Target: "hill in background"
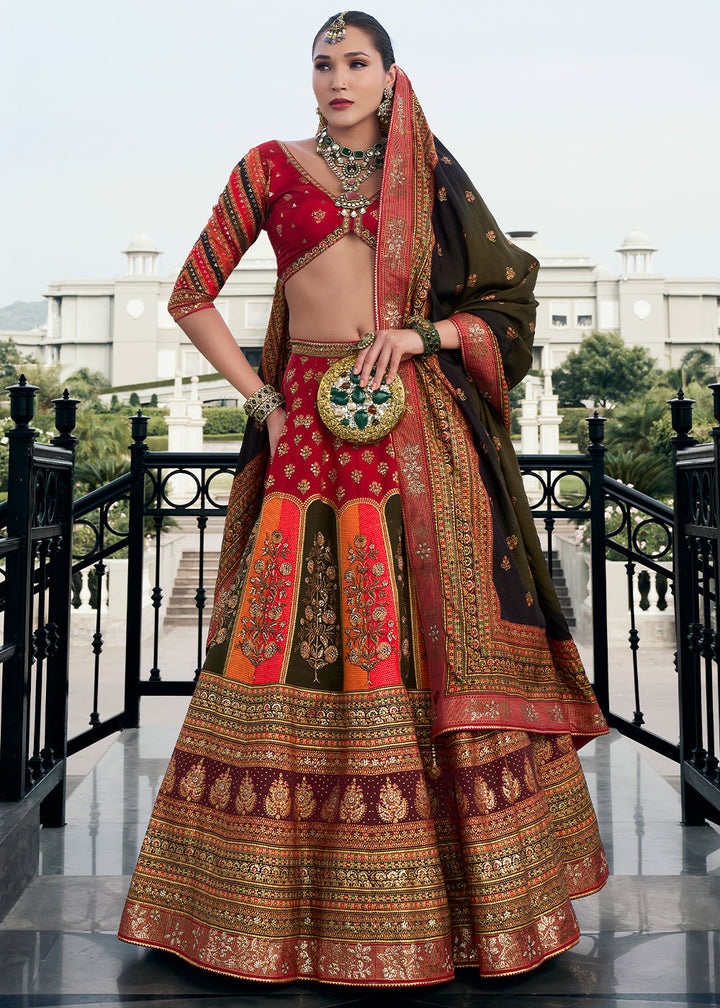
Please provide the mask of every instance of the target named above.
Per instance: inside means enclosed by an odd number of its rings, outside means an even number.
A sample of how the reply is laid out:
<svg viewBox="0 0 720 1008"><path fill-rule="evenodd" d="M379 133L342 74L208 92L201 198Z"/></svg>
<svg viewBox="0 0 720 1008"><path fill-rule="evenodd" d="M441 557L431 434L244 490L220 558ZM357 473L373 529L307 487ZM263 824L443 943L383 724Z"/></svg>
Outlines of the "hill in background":
<svg viewBox="0 0 720 1008"><path fill-rule="evenodd" d="M47 300L31 302L19 301L0 309L0 330L19 331L29 331L45 323L47 319Z"/></svg>

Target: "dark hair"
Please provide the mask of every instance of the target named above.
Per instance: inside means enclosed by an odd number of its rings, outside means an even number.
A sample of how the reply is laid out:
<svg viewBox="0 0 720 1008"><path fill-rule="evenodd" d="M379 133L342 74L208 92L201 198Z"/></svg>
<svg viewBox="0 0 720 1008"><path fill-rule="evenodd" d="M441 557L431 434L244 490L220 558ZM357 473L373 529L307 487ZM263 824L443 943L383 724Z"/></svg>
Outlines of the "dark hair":
<svg viewBox="0 0 720 1008"><path fill-rule="evenodd" d="M381 56L384 70L388 71L395 61L392 43L387 31L372 15L359 11L345 11L344 16L345 25L359 28L369 35L375 48ZM342 11L328 19L322 26L313 40L313 52L318 40L340 16Z"/></svg>

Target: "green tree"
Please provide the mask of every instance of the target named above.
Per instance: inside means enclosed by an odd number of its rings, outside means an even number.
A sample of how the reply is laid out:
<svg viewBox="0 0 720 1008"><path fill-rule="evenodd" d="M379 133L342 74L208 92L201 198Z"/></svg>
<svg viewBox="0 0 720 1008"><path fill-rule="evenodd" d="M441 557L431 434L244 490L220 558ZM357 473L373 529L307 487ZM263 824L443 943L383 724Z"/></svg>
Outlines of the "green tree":
<svg viewBox="0 0 720 1008"><path fill-rule="evenodd" d="M699 348L694 348L686 352L681 360L679 368L670 370L664 373L662 381L675 390L682 387L684 389L692 382L705 386L717 380L717 370L712 355L706 350Z"/></svg>
<svg viewBox="0 0 720 1008"><path fill-rule="evenodd" d="M38 386L38 391L35 397L35 407L36 415L49 412L52 408L52 400L61 397L65 385L61 382L61 367L60 363L49 365L38 363L27 363L23 368L28 384Z"/></svg>
<svg viewBox="0 0 720 1008"><path fill-rule="evenodd" d="M14 340L10 338L11 339L0 341L0 378L3 388L11 384L15 384L19 375L29 363L28 358L22 354Z"/></svg>
<svg viewBox="0 0 720 1008"><path fill-rule="evenodd" d="M72 397L80 399L84 403L97 399L99 390L108 384L107 380L101 372L93 371L86 367L82 367L69 376L65 381L65 385L68 389Z"/></svg>
<svg viewBox="0 0 720 1008"><path fill-rule="evenodd" d="M137 392L131 392L129 399L129 405L136 408L141 405L139 396Z"/></svg>
<svg viewBox="0 0 720 1008"><path fill-rule="evenodd" d="M75 475L81 492L86 492L113 478L129 467L129 445L131 441L130 425L127 418L115 412L100 412L87 408L79 408L77 415L77 421L74 433L78 440L75 455L76 464Z"/></svg>
<svg viewBox="0 0 720 1008"><path fill-rule="evenodd" d="M645 348L626 346L618 333L602 333L594 331L584 337L578 350L569 353L563 365L553 371L553 387L560 400L560 406L579 406L588 401L597 406L606 407L610 404L620 403L645 391L651 383L655 367L653 359Z"/></svg>

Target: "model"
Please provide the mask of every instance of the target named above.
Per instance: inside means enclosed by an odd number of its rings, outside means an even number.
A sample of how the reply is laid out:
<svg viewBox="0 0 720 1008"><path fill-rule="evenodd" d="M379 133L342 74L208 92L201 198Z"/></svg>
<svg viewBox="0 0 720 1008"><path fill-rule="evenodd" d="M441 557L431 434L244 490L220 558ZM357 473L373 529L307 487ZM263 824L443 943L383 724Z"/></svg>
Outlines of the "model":
<svg viewBox="0 0 720 1008"><path fill-rule="evenodd" d="M527 971L574 944L580 935L570 900L601 888L608 870L576 748L607 730L562 615L540 550L508 431L508 391L530 367L537 261L504 238L466 174L430 131L406 75L396 66L389 37L375 19L355 11L331 17L313 40L313 85L321 121L316 138L262 143L239 162L179 276L168 308L201 353L247 398L248 426L228 510L206 662L158 797L123 915L119 936L136 944L166 949L206 969L262 981L308 980L395 987L447 982L456 966L476 966L487 977ZM266 229L278 259L278 283L259 374L250 367L212 301L260 230Z"/></svg>

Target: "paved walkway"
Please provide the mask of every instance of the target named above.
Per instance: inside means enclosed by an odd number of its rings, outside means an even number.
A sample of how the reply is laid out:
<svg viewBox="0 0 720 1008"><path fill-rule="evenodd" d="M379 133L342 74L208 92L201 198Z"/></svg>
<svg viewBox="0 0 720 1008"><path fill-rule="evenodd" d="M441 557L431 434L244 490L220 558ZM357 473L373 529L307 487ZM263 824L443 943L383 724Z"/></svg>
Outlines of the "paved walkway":
<svg viewBox="0 0 720 1008"><path fill-rule="evenodd" d="M68 802L68 824L64 830L43 831L41 872L0 926L0 1008L43 1008L56 1005L132 1005L136 1008L248 1008L252 1006L407 1005L510 1008L638 1008L720 1004L720 836L712 827L681 828L678 795L629 743L614 733L587 746L581 755L599 817L613 877L601 893L575 903L583 934L579 945L525 977L484 982L471 970L462 971L455 981L445 985L392 993L304 984L271 986L243 983L197 970L166 954L123 944L114 937L119 915L153 801L176 736L178 724L123 732L74 790Z"/></svg>

